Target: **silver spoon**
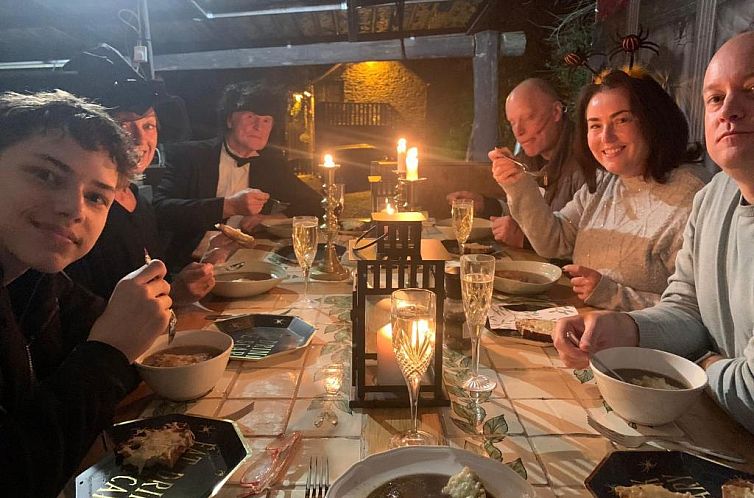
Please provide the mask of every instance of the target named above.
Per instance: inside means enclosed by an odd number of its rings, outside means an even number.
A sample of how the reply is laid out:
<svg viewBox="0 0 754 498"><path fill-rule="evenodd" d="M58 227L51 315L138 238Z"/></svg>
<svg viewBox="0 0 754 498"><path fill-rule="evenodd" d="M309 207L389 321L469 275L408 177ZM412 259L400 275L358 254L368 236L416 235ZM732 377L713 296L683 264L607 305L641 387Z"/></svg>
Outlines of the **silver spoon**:
<svg viewBox="0 0 754 498"><path fill-rule="evenodd" d="M175 336L176 330L177 321L177 317L171 306L169 310L170 315L169 322L167 330L168 338L168 345L171 344ZM152 259L148 252L147 248L145 246L144 250L144 254L145 262L147 265L151 263Z"/></svg>
<svg viewBox="0 0 754 498"><path fill-rule="evenodd" d="M591 362L595 364L606 373L618 380L619 380L625 383L630 383L619 374L615 371L603 363L603 362L593 355L590 354L589 357ZM575 347L579 348L579 341L570 331L566 333L566 337Z"/></svg>

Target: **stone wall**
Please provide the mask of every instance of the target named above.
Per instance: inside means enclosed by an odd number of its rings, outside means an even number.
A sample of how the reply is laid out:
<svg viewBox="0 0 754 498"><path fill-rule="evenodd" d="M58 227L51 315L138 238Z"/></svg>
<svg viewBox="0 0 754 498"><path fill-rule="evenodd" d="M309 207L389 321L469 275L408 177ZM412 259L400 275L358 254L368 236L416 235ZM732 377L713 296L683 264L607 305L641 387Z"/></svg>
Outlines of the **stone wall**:
<svg viewBox="0 0 754 498"><path fill-rule="evenodd" d="M399 62L391 61L367 62L345 65L341 76L343 83L344 102L352 102L387 103L391 105L397 114L395 128L398 132L410 139L421 142L424 138L423 131L426 127L427 101L427 84L415 73Z"/></svg>

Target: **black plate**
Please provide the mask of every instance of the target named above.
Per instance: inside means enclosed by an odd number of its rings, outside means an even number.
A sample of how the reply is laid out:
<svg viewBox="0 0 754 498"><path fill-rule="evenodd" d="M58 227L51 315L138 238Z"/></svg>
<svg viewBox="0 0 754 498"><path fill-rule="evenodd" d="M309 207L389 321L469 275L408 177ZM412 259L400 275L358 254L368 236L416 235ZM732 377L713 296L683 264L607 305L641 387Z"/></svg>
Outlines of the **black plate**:
<svg viewBox="0 0 754 498"><path fill-rule="evenodd" d="M315 332L315 327L295 316L277 315L252 314L214 322L221 331L233 336L234 345L230 355L231 359L248 360L260 360L275 355L287 353L308 346Z"/></svg>
<svg viewBox="0 0 754 498"><path fill-rule="evenodd" d="M139 429L160 427L169 422L184 422L188 424L195 436L195 443L176 463L173 469L158 468L146 469L140 474L133 467L121 465L120 458L115 457L114 452L79 475L76 481L76 497L143 495L135 490L150 490L161 493L161 497L201 498L211 496L213 489L226 480L244 460L248 453L241 436L231 421L178 414L169 414L115 425L108 432L115 446L131 437ZM116 493L117 487L127 491ZM155 484L156 480L166 484Z"/></svg>
<svg viewBox="0 0 754 498"><path fill-rule="evenodd" d="M473 243L474 244L479 244L491 246L491 252L486 253L494 256L498 258L506 255L502 247L502 245L493 240L481 240ZM441 242L448 252L455 256L459 256L460 252L458 243L456 240L446 239L441 241ZM472 244L472 242L468 242L467 245ZM466 253L471 254L468 250Z"/></svg>
<svg viewBox="0 0 754 498"><path fill-rule="evenodd" d="M275 250L274 252L287 261L294 264L298 264L293 247L292 245L286 245ZM319 243L315 257L315 261L324 258L326 243ZM345 253L346 249L345 247L337 244L335 244L335 248L336 252L339 257Z"/></svg>
<svg viewBox="0 0 754 498"><path fill-rule="evenodd" d="M629 486L637 484L658 484L672 491L683 493L688 492L695 496L706 496L712 498L720 498L722 485L728 480L740 477L749 480L754 479L753 475L680 451L615 451L609 455L599 464L585 481L586 486L596 498L617 498L613 490L615 486Z"/></svg>

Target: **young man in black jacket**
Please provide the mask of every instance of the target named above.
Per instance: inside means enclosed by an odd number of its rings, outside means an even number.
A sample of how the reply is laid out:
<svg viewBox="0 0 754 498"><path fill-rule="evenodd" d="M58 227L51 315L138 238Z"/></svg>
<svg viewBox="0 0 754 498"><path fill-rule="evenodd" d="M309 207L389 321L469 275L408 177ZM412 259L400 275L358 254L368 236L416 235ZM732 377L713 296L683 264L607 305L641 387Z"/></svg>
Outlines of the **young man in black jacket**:
<svg viewBox="0 0 754 498"><path fill-rule="evenodd" d="M167 327L171 303L164 264L157 260L129 274L118 284L108 304L73 283L61 270L90 251L101 232L117 187L126 182L135 163L129 139L102 108L60 91L27 95L8 93L0 95L0 488L4 497L55 497L78 466L99 433L110 423L117 403L137 385L138 378L131 364Z"/></svg>

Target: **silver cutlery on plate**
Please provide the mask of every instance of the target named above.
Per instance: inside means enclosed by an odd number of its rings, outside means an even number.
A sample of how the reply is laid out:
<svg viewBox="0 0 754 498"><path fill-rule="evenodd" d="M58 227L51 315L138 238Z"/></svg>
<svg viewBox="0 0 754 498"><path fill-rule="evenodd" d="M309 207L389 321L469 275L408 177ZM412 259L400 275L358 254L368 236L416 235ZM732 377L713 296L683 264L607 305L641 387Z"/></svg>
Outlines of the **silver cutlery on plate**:
<svg viewBox="0 0 754 498"><path fill-rule="evenodd" d="M618 444L627 448L637 448L646 443L653 442L659 443L668 442L677 445L684 449L703 456L718 459L739 463L747 463L747 461L738 455L731 453L699 446L687 441L663 435L630 435L621 433L607 427L587 414L587 421L590 426L603 436Z"/></svg>

